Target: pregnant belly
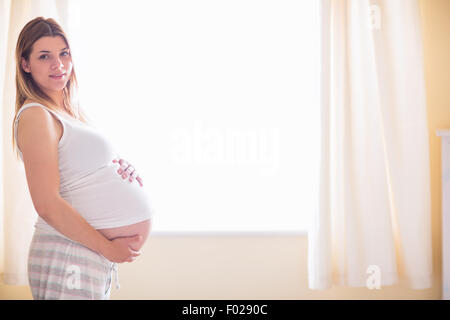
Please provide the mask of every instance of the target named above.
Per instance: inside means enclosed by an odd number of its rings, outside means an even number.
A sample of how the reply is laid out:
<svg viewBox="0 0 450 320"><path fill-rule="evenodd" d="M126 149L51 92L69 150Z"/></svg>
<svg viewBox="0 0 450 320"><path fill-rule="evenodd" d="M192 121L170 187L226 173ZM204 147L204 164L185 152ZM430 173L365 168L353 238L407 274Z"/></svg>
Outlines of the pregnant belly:
<svg viewBox="0 0 450 320"><path fill-rule="evenodd" d="M142 240L138 243L134 243L132 249L139 250L145 242L149 234L151 227L151 219L153 214L153 210L148 195L143 187L135 180L131 183L123 179L117 172L117 166L111 163L69 183L64 185L64 190L60 191L61 196L65 199L85 218L88 223L109 239L138 235L142 235Z"/></svg>
<svg viewBox="0 0 450 320"><path fill-rule="evenodd" d="M149 219L137 223L125 226L113 228L97 229L97 230L110 240L112 240L116 238L133 236L137 235L141 235L142 237L141 241L130 244L130 248L136 251L140 250L146 241L151 230L151 220Z"/></svg>

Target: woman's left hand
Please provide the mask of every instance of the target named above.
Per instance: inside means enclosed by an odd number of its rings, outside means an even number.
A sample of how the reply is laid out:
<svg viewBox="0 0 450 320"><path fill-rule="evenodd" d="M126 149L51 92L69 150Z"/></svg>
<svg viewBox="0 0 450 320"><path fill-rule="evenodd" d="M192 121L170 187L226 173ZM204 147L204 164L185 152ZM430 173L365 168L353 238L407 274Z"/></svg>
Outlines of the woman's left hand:
<svg viewBox="0 0 450 320"><path fill-rule="evenodd" d="M129 181L132 182L135 178L143 188L143 182L141 177L139 177L136 171L132 165L125 160L121 158L117 158L112 160L113 163L119 163L120 167L117 172L118 174L122 175L122 178L125 179L129 176Z"/></svg>

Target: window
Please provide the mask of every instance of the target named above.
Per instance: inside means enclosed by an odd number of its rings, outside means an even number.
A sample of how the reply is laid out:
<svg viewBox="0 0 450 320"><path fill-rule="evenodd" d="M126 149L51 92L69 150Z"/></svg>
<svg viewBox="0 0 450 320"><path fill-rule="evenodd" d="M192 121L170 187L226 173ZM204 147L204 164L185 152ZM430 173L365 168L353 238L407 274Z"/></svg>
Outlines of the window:
<svg viewBox="0 0 450 320"><path fill-rule="evenodd" d="M69 34L72 40L74 64L77 71L82 106L100 129L111 138L121 156L133 164L143 180L156 212L152 232L305 232L317 204L320 135L319 74L319 46L318 1L103 1L77 1L72 11L71 21L74 27Z"/></svg>

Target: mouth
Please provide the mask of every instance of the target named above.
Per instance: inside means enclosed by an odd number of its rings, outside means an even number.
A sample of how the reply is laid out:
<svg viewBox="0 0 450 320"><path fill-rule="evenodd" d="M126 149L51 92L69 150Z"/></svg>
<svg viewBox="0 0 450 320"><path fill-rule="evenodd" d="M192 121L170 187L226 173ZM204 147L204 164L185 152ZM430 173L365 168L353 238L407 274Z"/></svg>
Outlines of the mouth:
<svg viewBox="0 0 450 320"><path fill-rule="evenodd" d="M61 79L67 74L65 73L61 73L63 74L54 75L50 75L51 78L57 80Z"/></svg>

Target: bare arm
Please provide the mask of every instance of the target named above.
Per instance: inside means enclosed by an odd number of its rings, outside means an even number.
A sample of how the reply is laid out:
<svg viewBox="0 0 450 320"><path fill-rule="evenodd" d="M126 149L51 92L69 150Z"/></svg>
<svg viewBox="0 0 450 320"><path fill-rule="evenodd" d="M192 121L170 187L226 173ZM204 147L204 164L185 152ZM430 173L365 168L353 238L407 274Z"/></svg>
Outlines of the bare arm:
<svg viewBox="0 0 450 320"><path fill-rule="evenodd" d="M44 208L39 208L38 214L50 225L64 235L73 240L84 245L94 251L98 252L106 257L111 249L110 246L110 241L106 238L89 224L69 203L59 196L56 196L52 199L48 199L48 205Z"/></svg>
<svg viewBox="0 0 450 320"><path fill-rule="evenodd" d="M58 144L63 128L57 119L45 109L38 107L32 107L22 112L18 126L18 144L23 156L25 170L29 189L33 204L37 212L48 224L67 237L101 254L108 259L115 262L130 262L140 254L132 251L124 241L111 241L106 238L94 228L66 201L60 196L59 191L60 182L58 160ZM134 238L130 237L127 242L133 241Z"/></svg>

